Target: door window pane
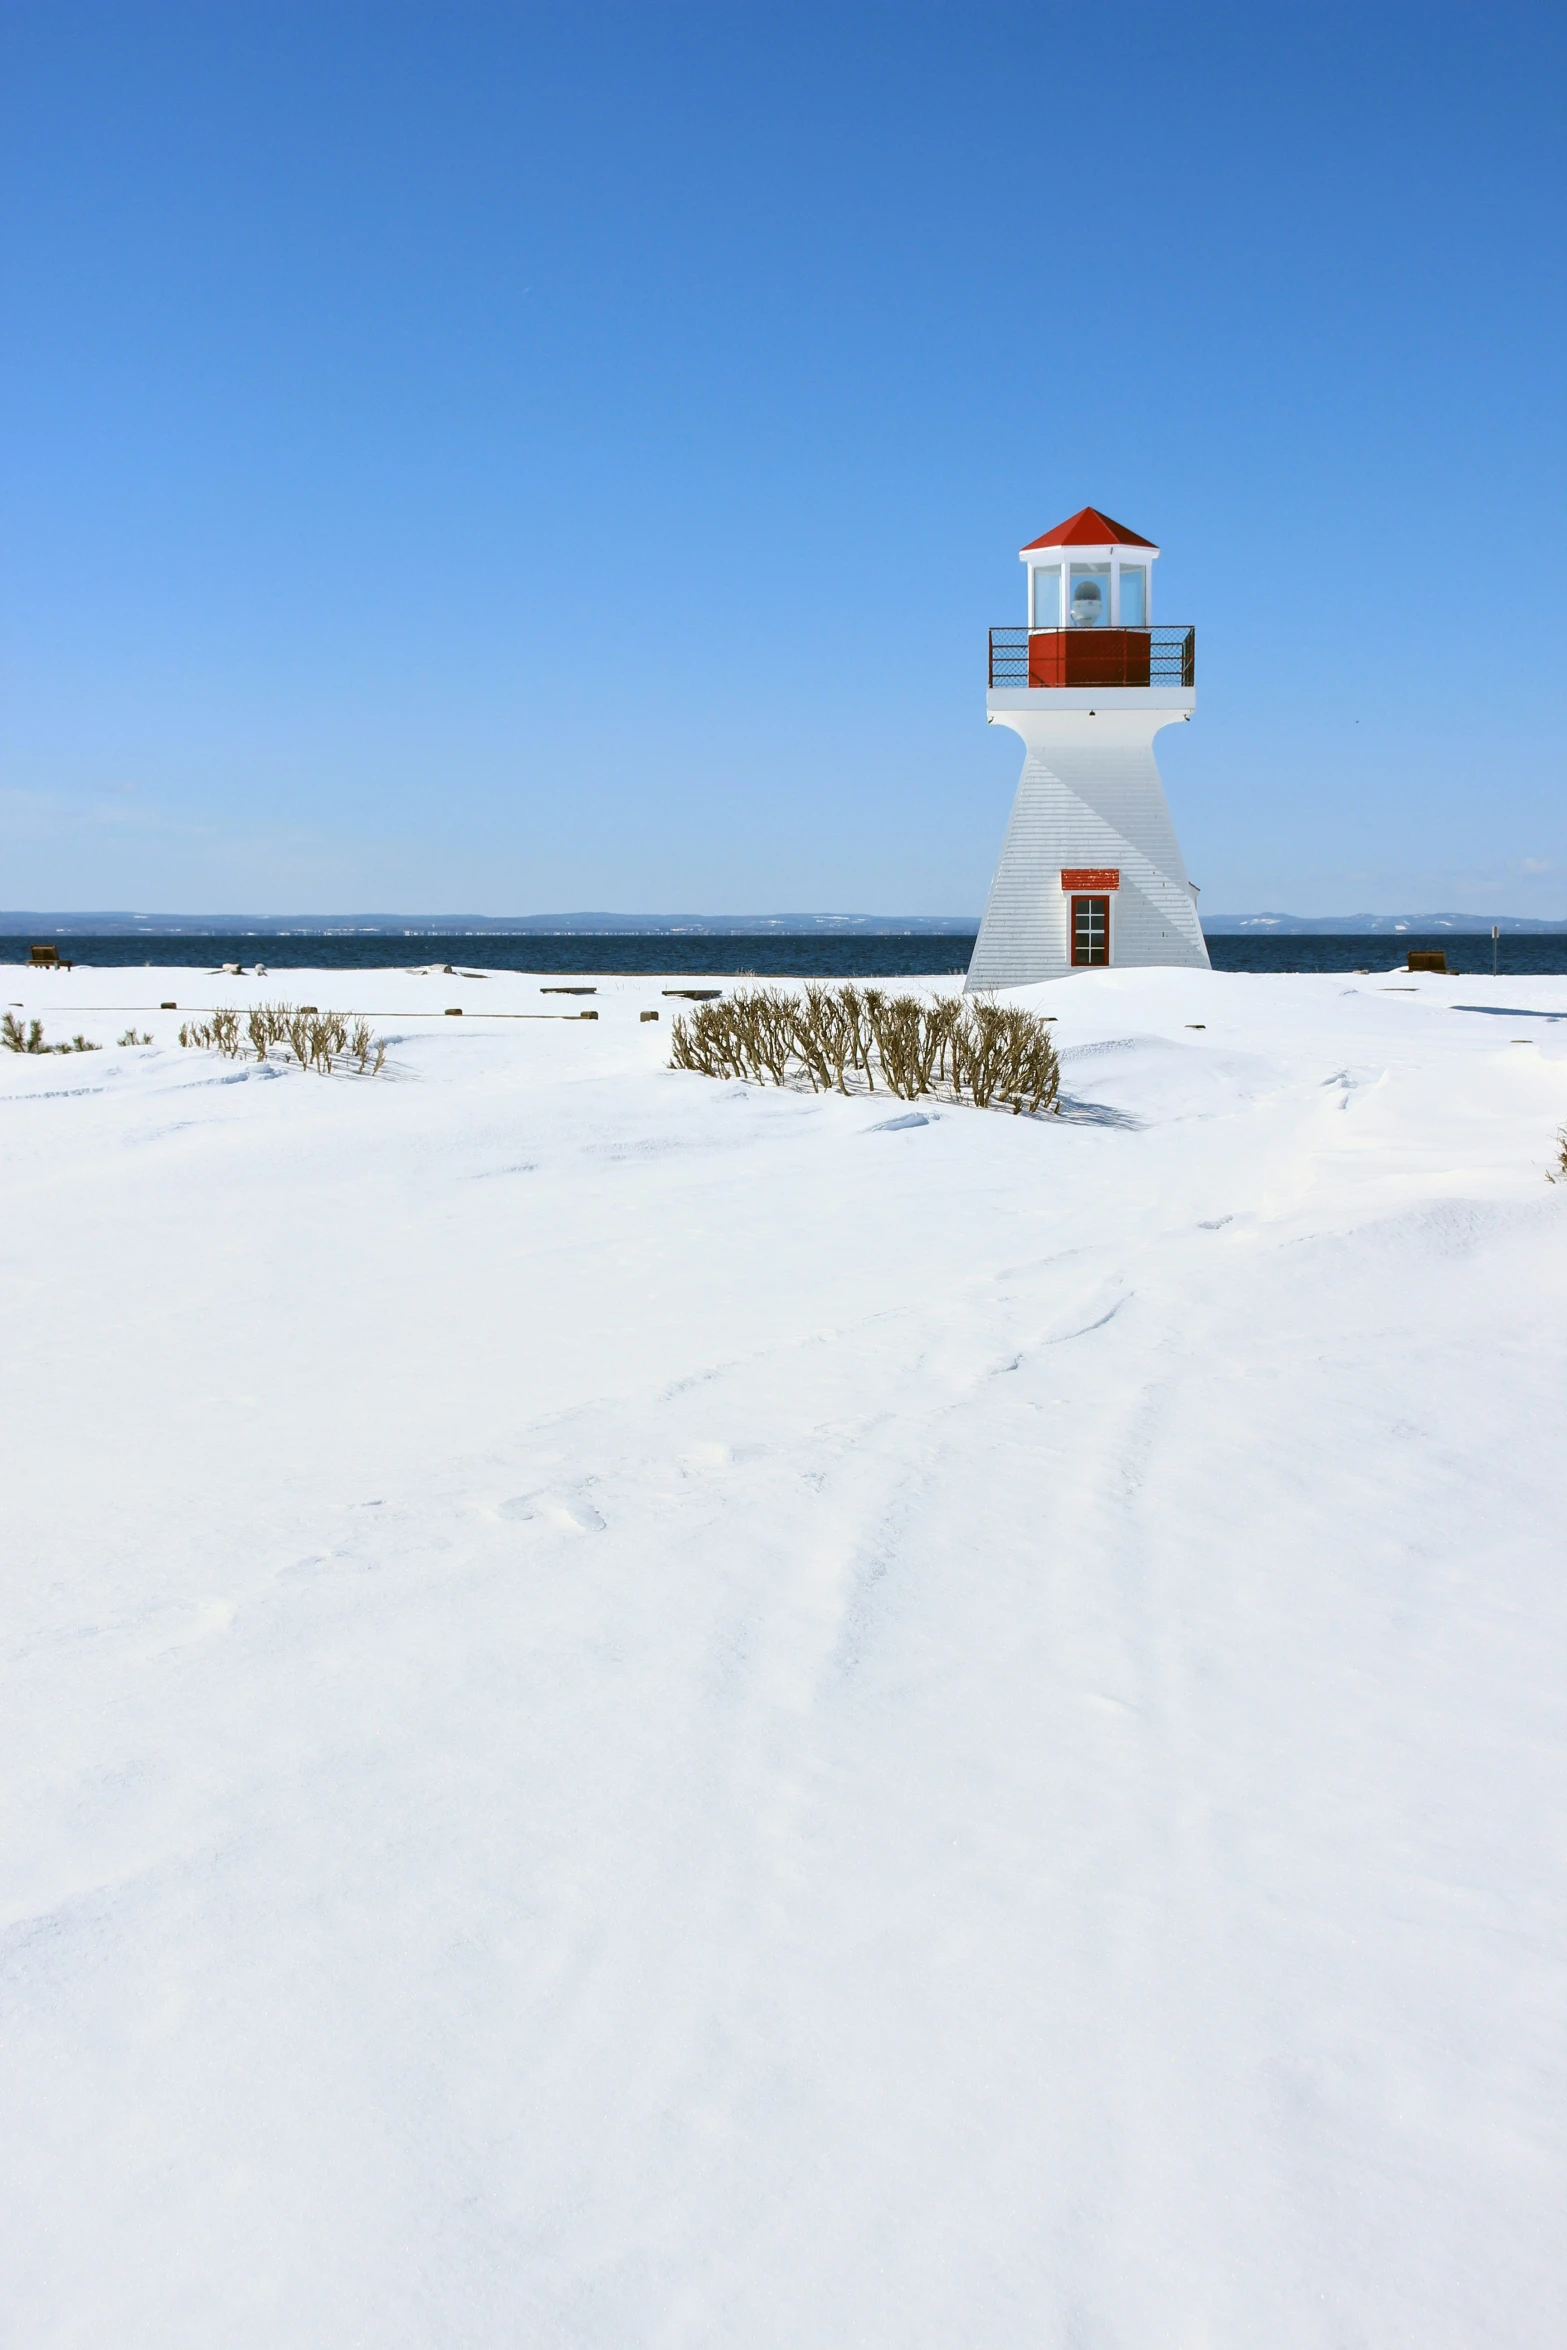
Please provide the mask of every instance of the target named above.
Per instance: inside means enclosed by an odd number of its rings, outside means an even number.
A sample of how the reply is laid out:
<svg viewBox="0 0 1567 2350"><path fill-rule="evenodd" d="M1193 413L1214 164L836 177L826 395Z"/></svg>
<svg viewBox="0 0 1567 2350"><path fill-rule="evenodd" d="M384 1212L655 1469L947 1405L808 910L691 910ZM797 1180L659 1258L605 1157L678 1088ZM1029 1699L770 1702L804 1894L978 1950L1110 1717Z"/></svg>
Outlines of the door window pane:
<svg viewBox="0 0 1567 2350"><path fill-rule="evenodd" d="M1071 959L1074 966L1104 965L1108 963L1109 898L1104 896L1072 898L1072 936Z"/></svg>
<svg viewBox="0 0 1567 2350"><path fill-rule="evenodd" d="M1033 571L1033 603L1032 626L1037 629L1054 628L1060 626L1060 591L1061 571L1059 566L1049 567L1036 567Z"/></svg>
<svg viewBox="0 0 1567 2350"><path fill-rule="evenodd" d="M1075 565L1071 566L1071 599L1070 624L1075 627L1107 625L1109 617L1110 565Z"/></svg>
<svg viewBox="0 0 1567 2350"><path fill-rule="evenodd" d="M1120 573L1120 619L1123 627L1142 628L1146 620L1146 568L1139 566L1122 566Z"/></svg>

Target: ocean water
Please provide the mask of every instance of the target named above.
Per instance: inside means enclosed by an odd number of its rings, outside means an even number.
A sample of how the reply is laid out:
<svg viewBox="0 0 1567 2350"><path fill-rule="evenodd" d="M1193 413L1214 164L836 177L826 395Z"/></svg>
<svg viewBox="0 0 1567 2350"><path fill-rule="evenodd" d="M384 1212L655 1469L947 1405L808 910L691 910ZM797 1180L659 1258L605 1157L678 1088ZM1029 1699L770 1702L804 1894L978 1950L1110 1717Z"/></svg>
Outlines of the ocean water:
<svg viewBox="0 0 1567 2350"><path fill-rule="evenodd" d="M872 978L966 971L976 933L836 936L494 933L393 935L359 932L339 934L59 936L60 954L76 963L122 967L157 964L214 971L226 963L263 964L270 973L297 968L345 970L441 967L571 974ZM0 962L27 962L28 940L0 938Z"/></svg>
<svg viewBox="0 0 1567 2350"><path fill-rule="evenodd" d="M1217 935L1207 938L1210 960L1216 969L1263 972L1383 972L1404 964L1407 949L1444 951L1450 975L1492 973L1494 945L1488 935L1443 933L1382 933L1358 936L1283 936L1276 934ZM1504 936L1496 942L1496 972L1519 977L1567 973L1567 933Z"/></svg>
<svg viewBox="0 0 1567 2350"><path fill-rule="evenodd" d="M154 964L214 971L225 963L264 964L268 970L413 968L431 964L558 974L645 974L867 979L966 971L975 932L839 936L501 934L391 935L360 932L344 934L60 936L60 953L77 964L121 967ZM1249 934L1212 936L1207 943L1214 968L1255 973L1384 971L1402 963L1407 948L1441 948L1454 975L1492 971L1492 940L1476 935L1289 936ZM1497 944L1496 970L1510 976L1567 973L1567 933L1503 937ZM27 963L29 941L22 937L2 937L0 963Z"/></svg>

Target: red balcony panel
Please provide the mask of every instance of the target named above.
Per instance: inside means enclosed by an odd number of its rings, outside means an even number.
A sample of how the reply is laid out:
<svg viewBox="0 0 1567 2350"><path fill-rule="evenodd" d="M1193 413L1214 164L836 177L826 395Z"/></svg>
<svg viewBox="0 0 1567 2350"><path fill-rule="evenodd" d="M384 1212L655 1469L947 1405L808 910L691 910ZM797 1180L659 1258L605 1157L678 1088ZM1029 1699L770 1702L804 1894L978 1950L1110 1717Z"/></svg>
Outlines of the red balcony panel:
<svg viewBox="0 0 1567 2350"><path fill-rule="evenodd" d="M1034 631L1028 637L1028 683L1030 688L1148 687L1150 683L1150 636L1147 630L1107 628Z"/></svg>

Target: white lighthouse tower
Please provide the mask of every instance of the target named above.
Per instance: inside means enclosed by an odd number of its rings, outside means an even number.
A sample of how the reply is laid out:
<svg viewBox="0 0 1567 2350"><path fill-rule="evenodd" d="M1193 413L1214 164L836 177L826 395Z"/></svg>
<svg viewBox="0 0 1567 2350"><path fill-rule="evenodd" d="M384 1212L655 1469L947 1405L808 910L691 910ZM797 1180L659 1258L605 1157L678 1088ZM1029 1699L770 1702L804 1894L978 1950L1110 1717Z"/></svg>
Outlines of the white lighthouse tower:
<svg viewBox="0 0 1567 2350"><path fill-rule="evenodd" d="M1195 630L1152 625L1152 568L1160 549L1090 506L1020 550L1027 572L1027 625L991 630L987 721L1015 730L1026 746L1022 774L968 974L967 989L1019 986L1104 964L1207 966L1209 959L1153 751L1155 734L1194 712Z"/></svg>

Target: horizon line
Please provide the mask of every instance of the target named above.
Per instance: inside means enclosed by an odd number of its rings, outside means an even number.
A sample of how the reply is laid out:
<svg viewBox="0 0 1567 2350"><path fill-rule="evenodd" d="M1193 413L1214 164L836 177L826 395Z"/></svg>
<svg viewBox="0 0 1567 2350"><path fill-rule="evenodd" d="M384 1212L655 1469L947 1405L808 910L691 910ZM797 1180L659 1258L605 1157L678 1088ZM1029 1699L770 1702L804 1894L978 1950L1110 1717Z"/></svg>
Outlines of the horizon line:
<svg viewBox="0 0 1567 2350"><path fill-rule="evenodd" d="M574 935L594 931L628 936L862 933L968 936L978 931L980 915L934 915L801 911L773 914L658 914L586 909L534 915L406 914L367 911L322 914L148 913L127 909L55 909L0 909L0 935L13 936L50 928L90 935L92 925L152 937L190 931L208 935L286 934L339 931L418 936L506 934ZM1339 932L1462 928L1483 932L1492 927L1543 932L1567 930L1567 914L1551 917L1446 909L1417 913L1377 913L1363 909L1350 914L1300 915L1281 910L1200 915L1203 930L1334 930Z"/></svg>

